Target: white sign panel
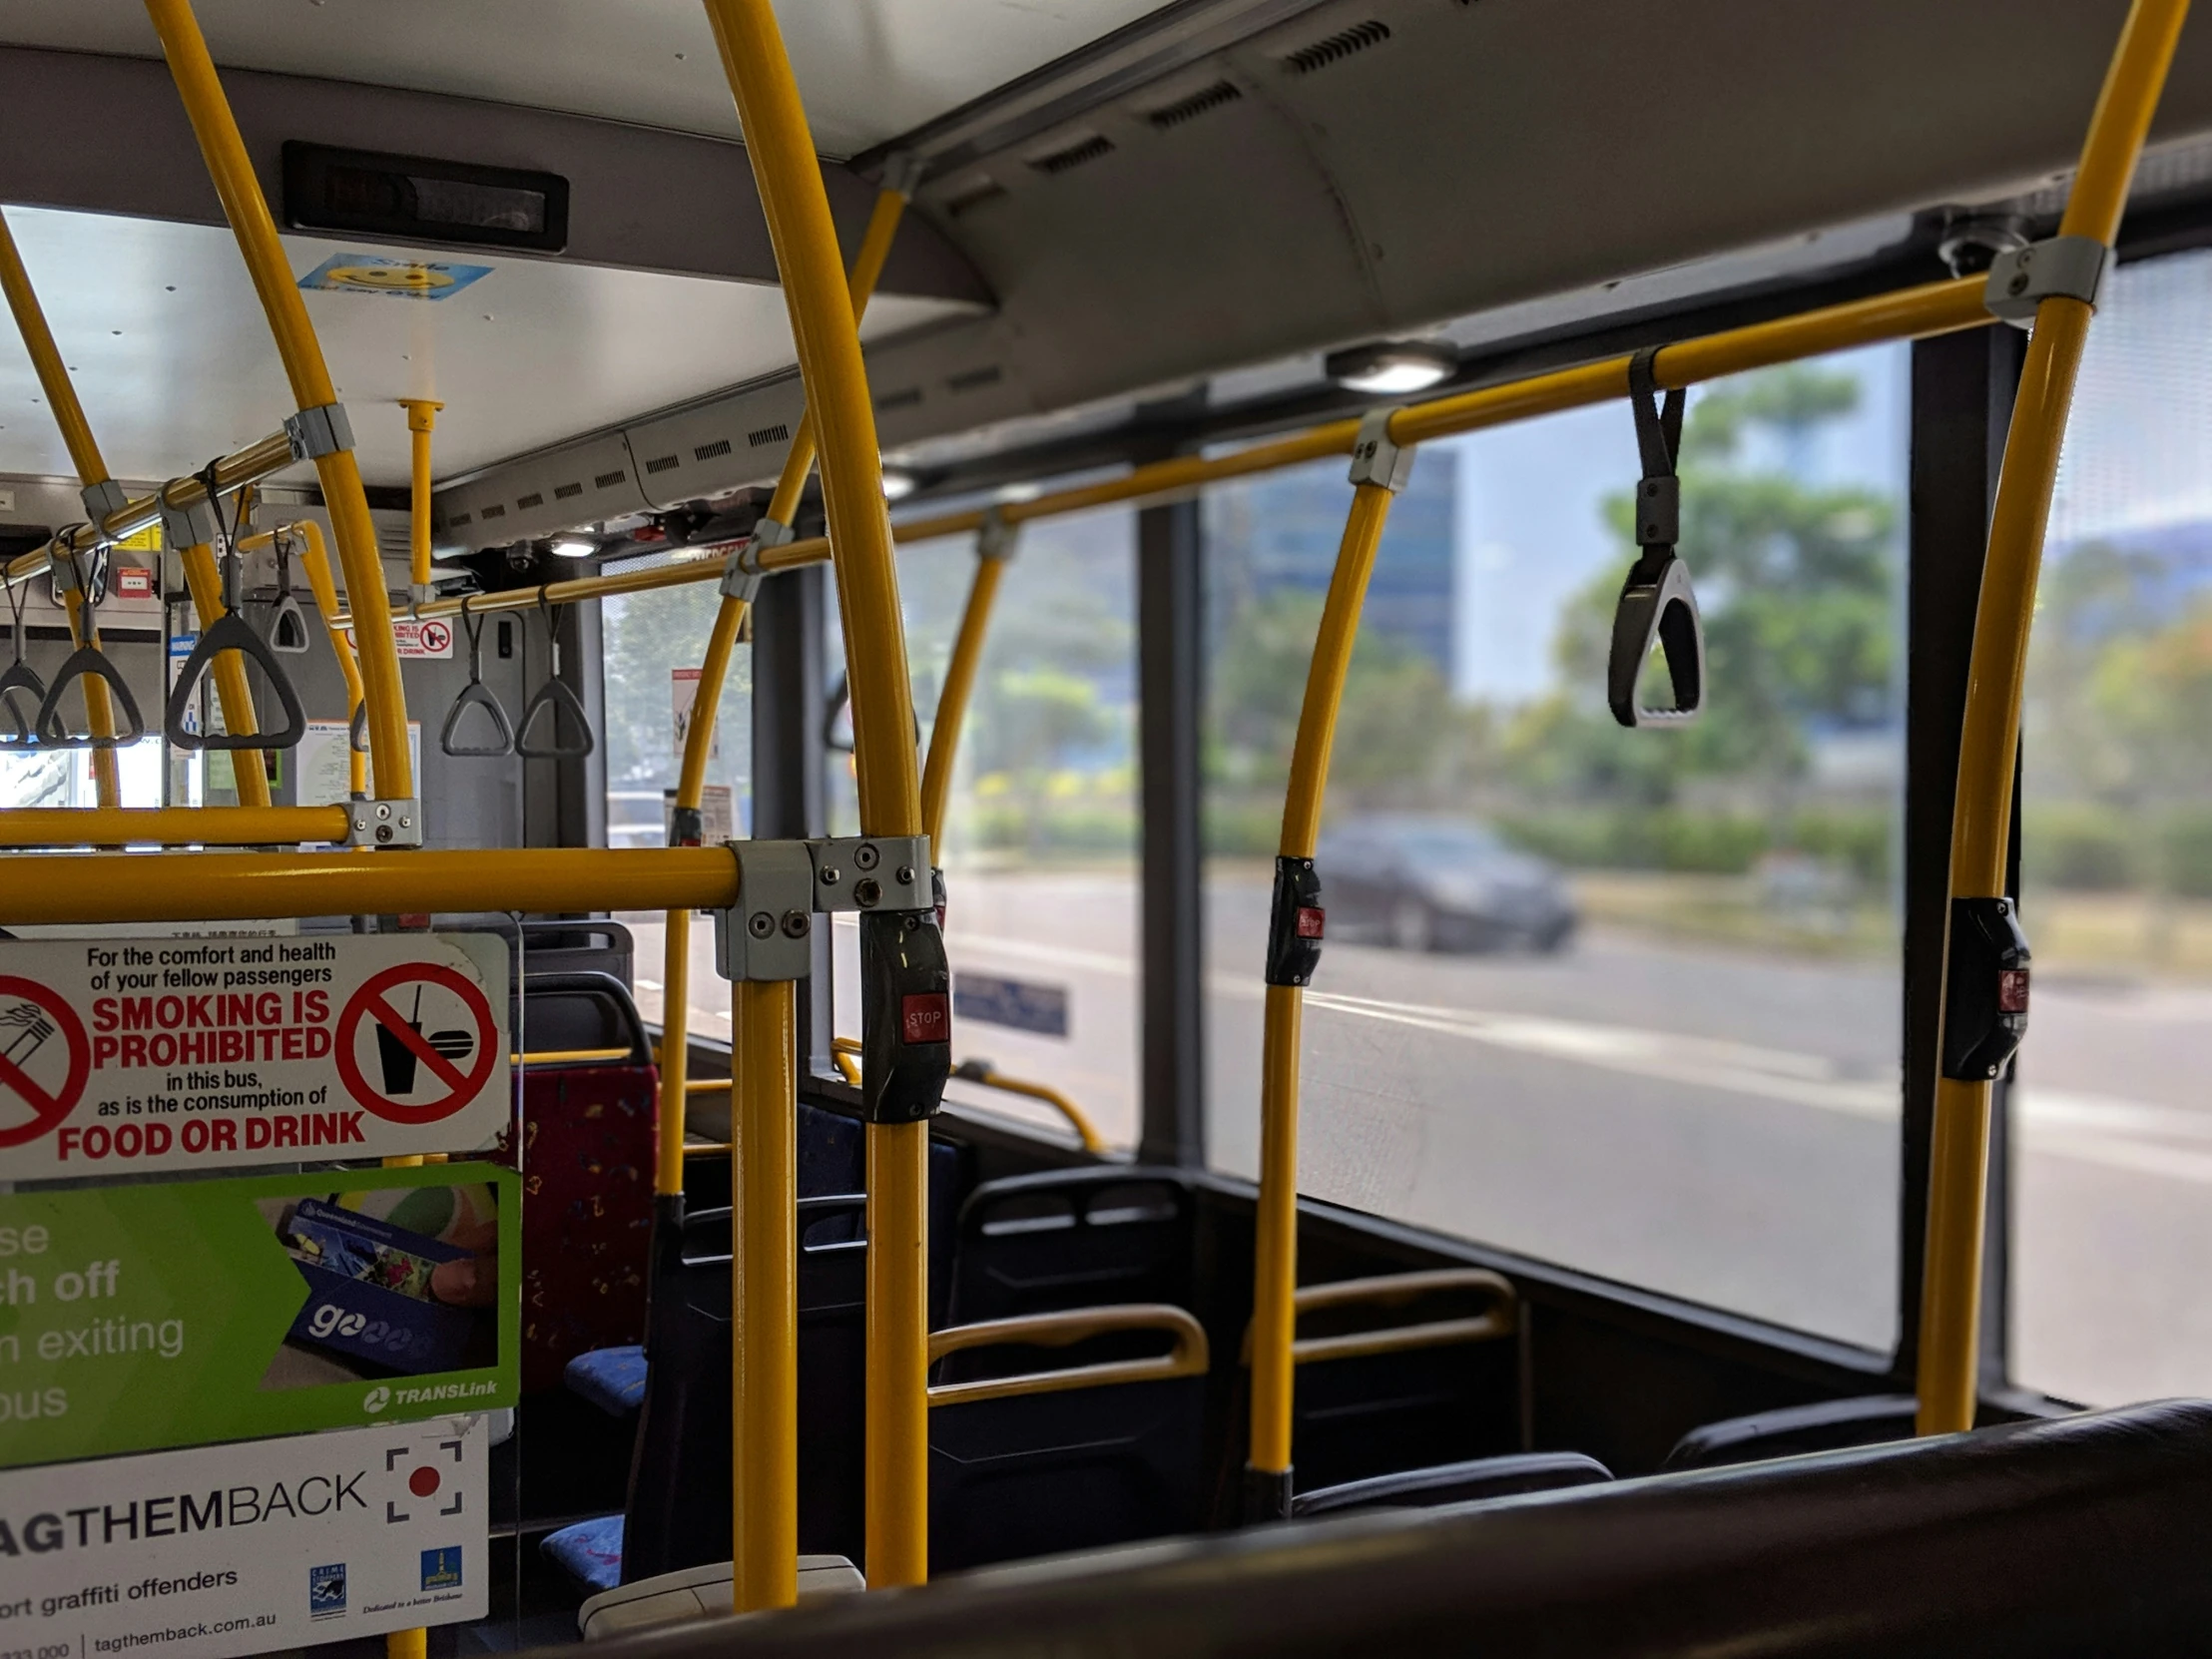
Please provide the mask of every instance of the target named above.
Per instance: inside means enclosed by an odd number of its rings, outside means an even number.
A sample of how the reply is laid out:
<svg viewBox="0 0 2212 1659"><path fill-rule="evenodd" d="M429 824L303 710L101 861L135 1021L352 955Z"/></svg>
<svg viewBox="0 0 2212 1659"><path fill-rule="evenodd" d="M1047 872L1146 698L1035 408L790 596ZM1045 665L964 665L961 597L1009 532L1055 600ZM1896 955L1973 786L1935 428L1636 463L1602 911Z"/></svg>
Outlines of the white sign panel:
<svg viewBox="0 0 2212 1659"><path fill-rule="evenodd" d="M113 937L0 942L0 1180L93 1176L472 1150L490 1145L509 1121L507 945L495 935L427 933L237 938Z"/></svg>
<svg viewBox="0 0 2212 1659"><path fill-rule="evenodd" d="M291 756L296 778L296 803L301 806L345 805L350 799L350 754L349 723L343 720L329 721L309 719L303 737ZM408 721L408 744L412 776L422 778L421 723Z"/></svg>
<svg viewBox="0 0 2212 1659"><path fill-rule="evenodd" d="M680 767L686 749L693 712L704 671L697 668L671 668L674 755ZM719 721L710 737L709 760L721 760Z"/></svg>
<svg viewBox="0 0 2212 1659"><path fill-rule="evenodd" d="M466 1417L35 1467L0 1473L0 1639L7 1651L74 1659L149 1650L167 1659L220 1659L484 1617L488 1610L487 1419Z"/></svg>
<svg viewBox="0 0 2212 1659"><path fill-rule="evenodd" d="M442 619L413 619L396 616L391 621L397 656L402 660L451 659L454 653L454 630L450 623Z"/></svg>

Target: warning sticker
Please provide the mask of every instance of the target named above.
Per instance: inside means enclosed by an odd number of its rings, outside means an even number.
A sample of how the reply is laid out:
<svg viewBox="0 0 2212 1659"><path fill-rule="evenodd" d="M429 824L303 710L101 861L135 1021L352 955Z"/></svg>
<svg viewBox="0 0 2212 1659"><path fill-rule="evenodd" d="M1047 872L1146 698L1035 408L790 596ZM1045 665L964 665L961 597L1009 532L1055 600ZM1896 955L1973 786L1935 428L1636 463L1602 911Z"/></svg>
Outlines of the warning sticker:
<svg viewBox="0 0 2212 1659"><path fill-rule="evenodd" d="M0 941L0 1181L474 1150L491 1145L508 1123L507 946L496 936L467 934L341 935L255 938L167 937Z"/></svg>
<svg viewBox="0 0 2212 1659"><path fill-rule="evenodd" d="M392 628L397 657L403 660L451 660L454 650L454 636L451 624L441 619L414 619L393 617Z"/></svg>

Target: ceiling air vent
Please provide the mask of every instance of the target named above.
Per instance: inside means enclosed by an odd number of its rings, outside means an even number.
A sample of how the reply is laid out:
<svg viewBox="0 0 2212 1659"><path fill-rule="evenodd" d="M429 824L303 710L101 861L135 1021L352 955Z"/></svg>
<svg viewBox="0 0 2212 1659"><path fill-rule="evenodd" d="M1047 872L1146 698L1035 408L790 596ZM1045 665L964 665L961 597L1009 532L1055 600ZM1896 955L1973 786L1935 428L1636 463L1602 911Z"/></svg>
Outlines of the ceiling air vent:
<svg viewBox="0 0 2212 1659"><path fill-rule="evenodd" d="M1116 148L1110 140L1099 134L1083 135L1059 148L1025 159L1032 169L1049 175L1056 176L1113 153Z"/></svg>
<svg viewBox="0 0 2212 1659"><path fill-rule="evenodd" d="M992 364L958 373L947 377L946 384L948 389L955 392L962 392L977 389L997 383L1002 377L1002 370L998 365Z"/></svg>
<svg viewBox="0 0 2212 1659"><path fill-rule="evenodd" d="M452 515L448 521L450 526L456 528L469 524L472 520L472 514L463 512Z"/></svg>
<svg viewBox="0 0 2212 1659"><path fill-rule="evenodd" d="M584 486L579 482L571 482L556 487L554 493L556 500L562 500L569 499L581 494Z"/></svg>
<svg viewBox="0 0 2212 1659"><path fill-rule="evenodd" d="M1007 194L1006 188L987 176L982 176L960 187L944 199L943 208L948 216L957 219L972 210Z"/></svg>
<svg viewBox="0 0 2212 1659"><path fill-rule="evenodd" d="M645 471L650 475L676 468L680 463L679 457L673 453L661 457L650 459L645 463Z"/></svg>
<svg viewBox="0 0 2212 1659"><path fill-rule="evenodd" d="M505 517L506 507L502 504L489 504L480 508L478 515L481 519L488 520Z"/></svg>
<svg viewBox="0 0 2212 1659"><path fill-rule="evenodd" d="M543 496L541 492L533 492L517 499L516 505L519 510L529 510L543 506Z"/></svg>
<svg viewBox="0 0 2212 1659"><path fill-rule="evenodd" d="M1310 74L1345 60L1390 39L1390 29L1379 20L1371 19L1353 25L1284 54L1280 60L1291 72L1301 75Z"/></svg>
<svg viewBox="0 0 2212 1659"><path fill-rule="evenodd" d="M722 438L703 445L695 446L693 451L696 462L705 462L731 453L733 445L728 438Z"/></svg>
<svg viewBox="0 0 2212 1659"><path fill-rule="evenodd" d="M617 469L612 471L595 475L594 488L605 489L624 482L626 478L626 469Z"/></svg>
<svg viewBox="0 0 2212 1659"><path fill-rule="evenodd" d="M874 406L879 413L916 406L922 402L923 393L920 387L914 386L883 394L876 398Z"/></svg>
<svg viewBox="0 0 2212 1659"><path fill-rule="evenodd" d="M1210 111L1241 100L1243 94L1234 83L1222 80L1160 107L1145 112L1145 119L1156 130L1167 131Z"/></svg>
<svg viewBox="0 0 2212 1659"><path fill-rule="evenodd" d="M749 448L758 448L789 441L791 434L787 423L779 422L749 432L748 437Z"/></svg>

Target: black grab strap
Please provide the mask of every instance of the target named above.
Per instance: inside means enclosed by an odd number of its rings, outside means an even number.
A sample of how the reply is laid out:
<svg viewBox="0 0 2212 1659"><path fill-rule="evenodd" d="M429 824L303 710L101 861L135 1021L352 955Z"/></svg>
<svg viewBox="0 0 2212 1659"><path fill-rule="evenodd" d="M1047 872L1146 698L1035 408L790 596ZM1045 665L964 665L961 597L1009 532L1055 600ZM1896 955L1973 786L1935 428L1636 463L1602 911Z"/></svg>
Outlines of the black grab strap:
<svg viewBox="0 0 2212 1659"><path fill-rule="evenodd" d="M501 703L481 679L482 619L471 615L468 596L461 599L460 619L468 639L469 677L446 716L440 734L440 749L446 756L457 758L501 758L515 752L516 734ZM492 733L490 742L456 743L456 732L469 708L480 708L491 722Z"/></svg>
<svg viewBox="0 0 2212 1659"><path fill-rule="evenodd" d="M217 539L214 549L221 576L223 614L211 622L204 618L196 646L185 662L165 710L164 736L179 749L230 752L257 750L283 751L295 748L305 735L306 721L298 695L273 650L238 610L236 598L236 551L232 530L223 517L216 461L198 474L216 519ZM221 653L236 650L259 666L280 706L284 724L271 732L212 734L190 730L189 717L200 683Z"/></svg>
<svg viewBox="0 0 2212 1659"><path fill-rule="evenodd" d="M526 705L515 735L514 752L527 759L568 759L589 757L597 746L585 708L576 693L560 676L560 651L555 608L545 602L541 588L541 607L545 615L549 641L550 671L546 682ZM570 717L576 737L563 741L562 714ZM534 741L532 737L542 720L546 726L545 741Z"/></svg>
<svg viewBox="0 0 2212 1659"><path fill-rule="evenodd" d="M64 663L38 709L36 731L41 747L74 750L103 750L121 748L136 743L148 734L134 695L116 665L94 644L78 648ZM110 738L90 733L80 736L70 735L61 724L62 695L77 681L96 677L106 682L124 719L125 730Z"/></svg>
<svg viewBox="0 0 2212 1659"><path fill-rule="evenodd" d="M1686 398L1681 387L1660 392L1654 371L1659 347L1649 347L1630 358L1628 380L1642 470L1635 497L1635 532L1639 555L1627 577L1617 603L1609 651L1607 681L1608 704L1618 724L1628 727L1687 724L1702 708L1705 674L1702 626L1687 568L1676 553L1680 532L1680 479L1677 471ZM1637 683L1655 643L1664 654L1674 697L1672 709L1652 709L1637 701Z"/></svg>
<svg viewBox="0 0 2212 1659"><path fill-rule="evenodd" d="M26 584L7 587L8 602L13 616L13 659L6 671L0 671L0 717L14 727L13 734L0 732L0 749L29 748L38 743L38 713L46 698L47 686L25 660L26 632L24 617L28 594Z"/></svg>

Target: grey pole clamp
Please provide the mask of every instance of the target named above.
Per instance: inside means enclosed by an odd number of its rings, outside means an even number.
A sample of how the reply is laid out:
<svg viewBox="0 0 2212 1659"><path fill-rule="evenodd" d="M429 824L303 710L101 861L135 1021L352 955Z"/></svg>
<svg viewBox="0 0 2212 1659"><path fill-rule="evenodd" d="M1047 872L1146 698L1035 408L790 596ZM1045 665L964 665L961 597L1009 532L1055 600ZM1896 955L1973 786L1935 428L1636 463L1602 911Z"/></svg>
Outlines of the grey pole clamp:
<svg viewBox="0 0 2212 1659"><path fill-rule="evenodd" d="M763 518L757 522L747 539L726 558L719 591L723 597L752 604L767 573L759 565L759 555L765 550L786 545L796 539L792 526L770 518Z"/></svg>
<svg viewBox="0 0 2212 1659"><path fill-rule="evenodd" d="M1375 484L1396 494L1409 479L1414 452L1413 446L1398 444L1389 437L1388 426L1398 409L1390 407L1371 410L1362 420L1352 453L1350 480L1354 485Z"/></svg>
<svg viewBox="0 0 2212 1659"><path fill-rule="evenodd" d="M891 153L882 166L880 188L910 200L921 182L926 168L925 160L915 151L900 151Z"/></svg>
<svg viewBox="0 0 2212 1659"><path fill-rule="evenodd" d="M219 539L222 529L220 514L214 499L203 490L200 499L182 504L175 502L172 492L182 485L199 480L179 478L164 483L157 492L164 545L175 551L192 546L214 545Z"/></svg>
<svg viewBox="0 0 2212 1659"><path fill-rule="evenodd" d="M2021 327L2031 324L2044 297L2063 296L2079 299L2094 309L2113 259L2112 250L2094 237L2058 236L1998 254L1990 267L1984 289L1984 304L1992 315Z"/></svg>
<svg viewBox="0 0 2212 1659"><path fill-rule="evenodd" d="M96 535L105 536L105 523L108 518L125 509L129 503L129 497L122 484L111 478L98 483L85 485L81 492L81 497Z"/></svg>
<svg viewBox="0 0 2212 1659"><path fill-rule="evenodd" d="M284 419L283 424L294 460L312 460L354 447L354 436L343 403L332 402L303 409Z"/></svg>
<svg viewBox="0 0 2212 1659"><path fill-rule="evenodd" d="M984 511L977 533L976 551L979 559L1001 563L1010 560L1018 550L1022 526L1006 521L1001 504L994 504Z"/></svg>

